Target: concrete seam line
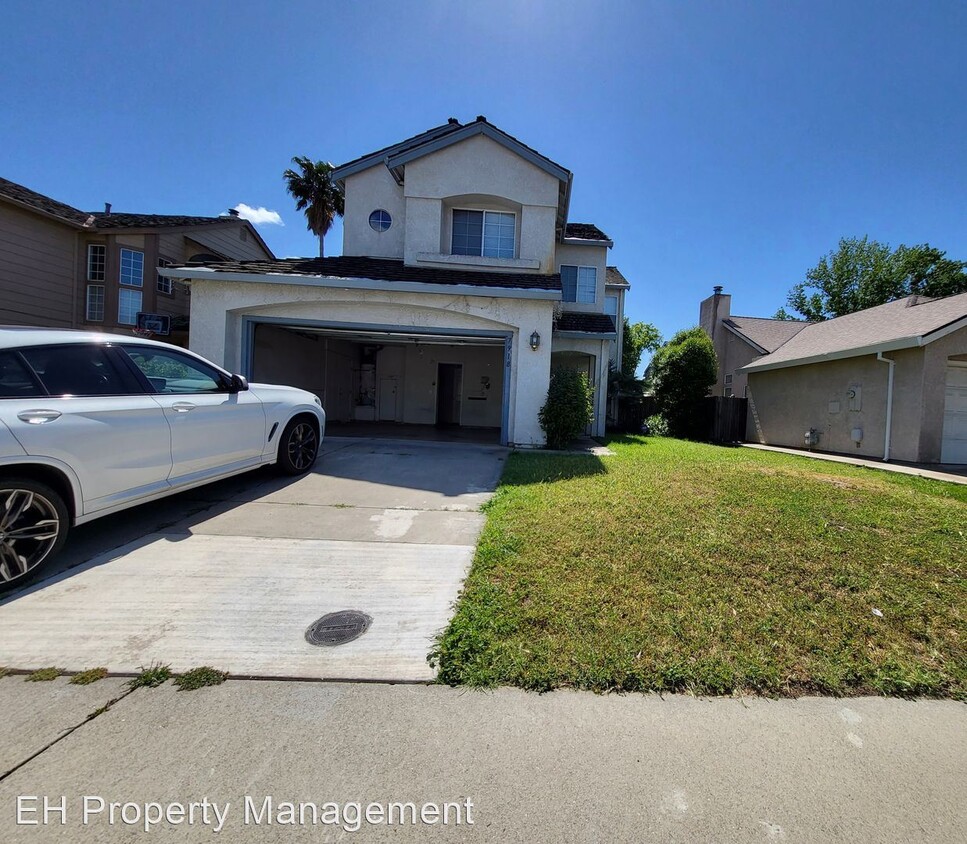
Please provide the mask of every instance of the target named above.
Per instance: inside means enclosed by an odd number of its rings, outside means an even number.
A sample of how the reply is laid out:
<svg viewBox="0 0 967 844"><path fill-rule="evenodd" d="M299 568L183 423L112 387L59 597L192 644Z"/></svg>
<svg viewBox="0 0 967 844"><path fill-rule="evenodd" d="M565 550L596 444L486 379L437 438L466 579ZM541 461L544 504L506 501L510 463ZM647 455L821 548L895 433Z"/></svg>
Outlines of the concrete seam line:
<svg viewBox="0 0 967 844"><path fill-rule="evenodd" d="M41 755L56 744L72 734L81 727L105 713L116 704L134 692L136 688L130 688L117 697L112 699L102 707L86 716L84 720L75 725L10 769L0 774L0 783Z"/></svg>

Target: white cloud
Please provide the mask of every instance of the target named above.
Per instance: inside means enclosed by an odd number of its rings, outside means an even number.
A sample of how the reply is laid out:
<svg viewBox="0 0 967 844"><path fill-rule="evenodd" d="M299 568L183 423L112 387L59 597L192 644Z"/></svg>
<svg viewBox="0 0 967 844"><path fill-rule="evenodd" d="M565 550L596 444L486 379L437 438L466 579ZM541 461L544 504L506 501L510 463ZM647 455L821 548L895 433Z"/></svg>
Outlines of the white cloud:
<svg viewBox="0 0 967 844"><path fill-rule="evenodd" d="M285 225L279 213L261 206L254 208L244 203L240 203L233 209L238 211L240 217L249 221L256 225L269 224L283 226Z"/></svg>

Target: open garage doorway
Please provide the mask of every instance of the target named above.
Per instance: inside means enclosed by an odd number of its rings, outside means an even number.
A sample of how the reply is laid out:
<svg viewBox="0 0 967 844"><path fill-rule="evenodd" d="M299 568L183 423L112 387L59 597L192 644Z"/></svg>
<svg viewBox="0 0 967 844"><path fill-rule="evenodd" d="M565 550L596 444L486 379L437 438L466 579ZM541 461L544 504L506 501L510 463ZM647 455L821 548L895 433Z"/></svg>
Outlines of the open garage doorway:
<svg viewBox="0 0 967 844"><path fill-rule="evenodd" d="M248 373L253 381L286 384L309 390L320 397L327 415L328 436L388 436L423 439L507 443L509 386L507 349L511 341L509 333L382 326L355 326L327 323L304 324L251 318L248 325Z"/></svg>

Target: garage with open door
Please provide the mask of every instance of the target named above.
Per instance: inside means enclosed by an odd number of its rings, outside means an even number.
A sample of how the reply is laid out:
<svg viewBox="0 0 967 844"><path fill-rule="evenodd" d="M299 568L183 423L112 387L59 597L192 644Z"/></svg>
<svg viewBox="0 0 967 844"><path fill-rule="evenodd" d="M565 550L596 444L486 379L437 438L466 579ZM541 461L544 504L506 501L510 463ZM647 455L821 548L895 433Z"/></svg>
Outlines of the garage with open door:
<svg viewBox="0 0 967 844"><path fill-rule="evenodd" d="M329 435L383 435L438 439L450 439L507 444L510 383L507 370L512 340L510 332L335 323L262 318L248 319L248 370L255 382L284 383L310 390L322 399Z"/></svg>

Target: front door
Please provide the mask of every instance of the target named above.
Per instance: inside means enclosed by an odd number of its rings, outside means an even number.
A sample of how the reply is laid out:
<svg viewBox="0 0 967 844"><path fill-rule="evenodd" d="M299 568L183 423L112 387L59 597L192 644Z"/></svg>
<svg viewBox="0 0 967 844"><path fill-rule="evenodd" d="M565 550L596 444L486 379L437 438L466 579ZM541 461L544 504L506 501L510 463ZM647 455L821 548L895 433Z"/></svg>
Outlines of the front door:
<svg viewBox="0 0 967 844"><path fill-rule="evenodd" d="M460 422L460 399L462 387L462 364L438 363L437 390L437 412L436 425L441 426L458 426Z"/></svg>
<svg viewBox="0 0 967 844"><path fill-rule="evenodd" d="M396 421L397 415L397 377L384 377L379 379L378 404L378 417L380 421Z"/></svg>

